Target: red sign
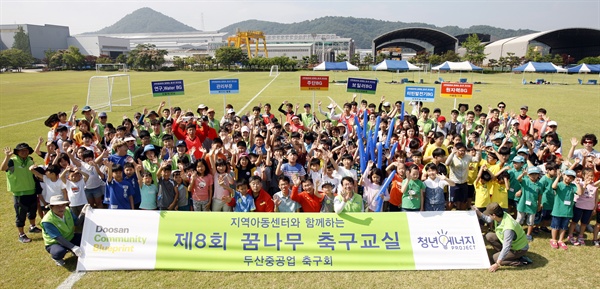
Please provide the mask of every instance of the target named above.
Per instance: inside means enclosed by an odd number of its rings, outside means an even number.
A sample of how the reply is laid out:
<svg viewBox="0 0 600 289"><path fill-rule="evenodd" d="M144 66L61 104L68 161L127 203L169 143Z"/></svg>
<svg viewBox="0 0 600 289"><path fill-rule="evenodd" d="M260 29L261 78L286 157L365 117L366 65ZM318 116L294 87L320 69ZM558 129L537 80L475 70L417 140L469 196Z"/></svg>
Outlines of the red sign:
<svg viewBox="0 0 600 289"><path fill-rule="evenodd" d="M300 84L301 90L311 90L328 91L329 83L329 77L327 76L300 76Z"/></svg>
<svg viewBox="0 0 600 289"><path fill-rule="evenodd" d="M443 82L441 85L441 96L449 98L472 98L472 92L473 84L463 83L455 83Z"/></svg>

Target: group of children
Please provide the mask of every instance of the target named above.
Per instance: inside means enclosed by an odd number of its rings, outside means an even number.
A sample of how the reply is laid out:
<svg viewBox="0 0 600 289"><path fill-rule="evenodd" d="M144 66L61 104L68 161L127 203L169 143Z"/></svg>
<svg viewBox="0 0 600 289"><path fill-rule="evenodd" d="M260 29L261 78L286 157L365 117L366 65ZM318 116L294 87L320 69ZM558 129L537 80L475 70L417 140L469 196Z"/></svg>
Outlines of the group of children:
<svg viewBox="0 0 600 289"><path fill-rule="evenodd" d="M574 245L585 245L584 233L595 211L600 211L597 189L600 184L600 153L592 148L598 143L595 134L586 134L579 141L573 137L568 157L563 157L561 137L557 134L557 122L549 120L544 109L539 109L537 120L527 116L528 106L521 107L521 114L508 114L502 102L484 114L478 104L471 112L465 103L452 112L448 123L438 108L431 113L422 103L413 103L413 113L402 112L400 101L393 106L382 98L378 109L374 103L348 101L338 115L335 102L323 110L319 102L320 117L312 112L310 104L304 105L304 112L298 113L299 106L285 102L279 107L280 118L271 113L269 104L256 106L248 115L237 116L229 104L221 121L215 119L215 111L201 104L195 113L177 108L164 108L164 102L158 106L159 113L145 110L131 120L126 118L115 128L109 121L106 113L97 114L89 107L83 107L81 120L75 120L77 105L73 107L70 118L64 111L52 116L45 122L50 129L47 139L41 138L34 151L44 160L41 166L32 165L28 169L39 183L39 213L44 214L44 206L53 195L63 194L75 211L87 203L96 208L195 211L275 212L373 212L466 210L473 204L483 211L489 203L496 202L508 212L517 216L517 221L527 226L527 239L532 240L536 231L551 228L551 247L566 249L565 238ZM365 140L357 134L357 125L362 125L365 110L369 118L365 128L377 136L377 142L389 142L389 146L381 146L381 161L368 161L362 171L359 158ZM599 247L598 234L600 227L597 212L592 242ZM48 152L40 151L44 142ZM579 142L585 147L576 151ZM9 165L2 169L10 172Z"/></svg>

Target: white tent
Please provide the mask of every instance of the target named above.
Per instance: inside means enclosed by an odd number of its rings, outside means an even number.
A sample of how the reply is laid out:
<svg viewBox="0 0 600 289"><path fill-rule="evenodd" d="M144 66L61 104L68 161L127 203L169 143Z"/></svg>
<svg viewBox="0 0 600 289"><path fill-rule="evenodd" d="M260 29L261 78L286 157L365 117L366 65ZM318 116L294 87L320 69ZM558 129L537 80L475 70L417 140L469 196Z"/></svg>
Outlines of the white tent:
<svg viewBox="0 0 600 289"><path fill-rule="evenodd" d="M328 71L333 70L350 71L350 70L354 71L358 71L359 69L358 67L353 65L347 61L343 62L324 62L313 68L314 71Z"/></svg>

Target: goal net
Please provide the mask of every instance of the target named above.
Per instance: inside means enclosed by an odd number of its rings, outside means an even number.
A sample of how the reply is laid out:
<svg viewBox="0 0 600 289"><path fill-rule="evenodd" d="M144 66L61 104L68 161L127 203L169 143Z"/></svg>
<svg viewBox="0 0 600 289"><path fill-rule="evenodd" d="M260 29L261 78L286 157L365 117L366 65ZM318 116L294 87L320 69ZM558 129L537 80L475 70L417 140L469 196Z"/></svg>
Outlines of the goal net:
<svg viewBox="0 0 600 289"><path fill-rule="evenodd" d="M132 106L132 100L130 82L130 76L127 74L113 74L115 75L97 76L92 76L89 81L86 105L87 105L96 110L103 109L106 111L112 111L113 106Z"/></svg>
<svg viewBox="0 0 600 289"><path fill-rule="evenodd" d="M127 65L123 63L112 63L98 64L97 62L96 67L96 73L103 72L127 72L128 70Z"/></svg>
<svg viewBox="0 0 600 289"><path fill-rule="evenodd" d="M278 65L273 65L271 66L270 75L271 77L276 76L279 74L278 71Z"/></svg>

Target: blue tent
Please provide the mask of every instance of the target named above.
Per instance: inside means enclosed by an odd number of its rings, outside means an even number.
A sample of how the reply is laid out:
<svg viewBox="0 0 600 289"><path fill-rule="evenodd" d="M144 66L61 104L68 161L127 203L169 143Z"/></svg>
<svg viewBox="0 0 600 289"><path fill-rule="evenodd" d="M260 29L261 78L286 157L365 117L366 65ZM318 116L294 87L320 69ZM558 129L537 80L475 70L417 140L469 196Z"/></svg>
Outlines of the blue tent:
<svg viewBox="0 0 600 289"><path fill-rule="evenodd" d="M346 71L349 70L359 70L357 66L355 66L350 63L346 61L344 62L324 62L313 68L313 70L318 71L340 70Z"/></svg>
<svg viewBox="0 0 600 289"><path fill-rule="evenodd" d="M569 68L568 71L570 73L600 73L600 65L585 64L586 63L573 67Z"/></svg>
<svg viewBox="0 0 600 289"><path fill-rule="evenodd" d="M385 60L373 67L373 70L382 70L399 71L420 70L422 69L412 64L405 60Z"/></svg>
<svg viewBox="0 0 600 289"><path fill-rule="evenodd" d="M461 62L453 62L447 61L442 64L431 68L431 70L446 71L482 71L483 69L467 61Z"/></svg>
<svg viewBox="0 0 600 289"><path fill-rule="evenodd" d="M515 72L543 72L547 73L566 72L567 70L563 68L557 66L552 63L548 62L529 62L513 69L512 71Z"/></svg>

